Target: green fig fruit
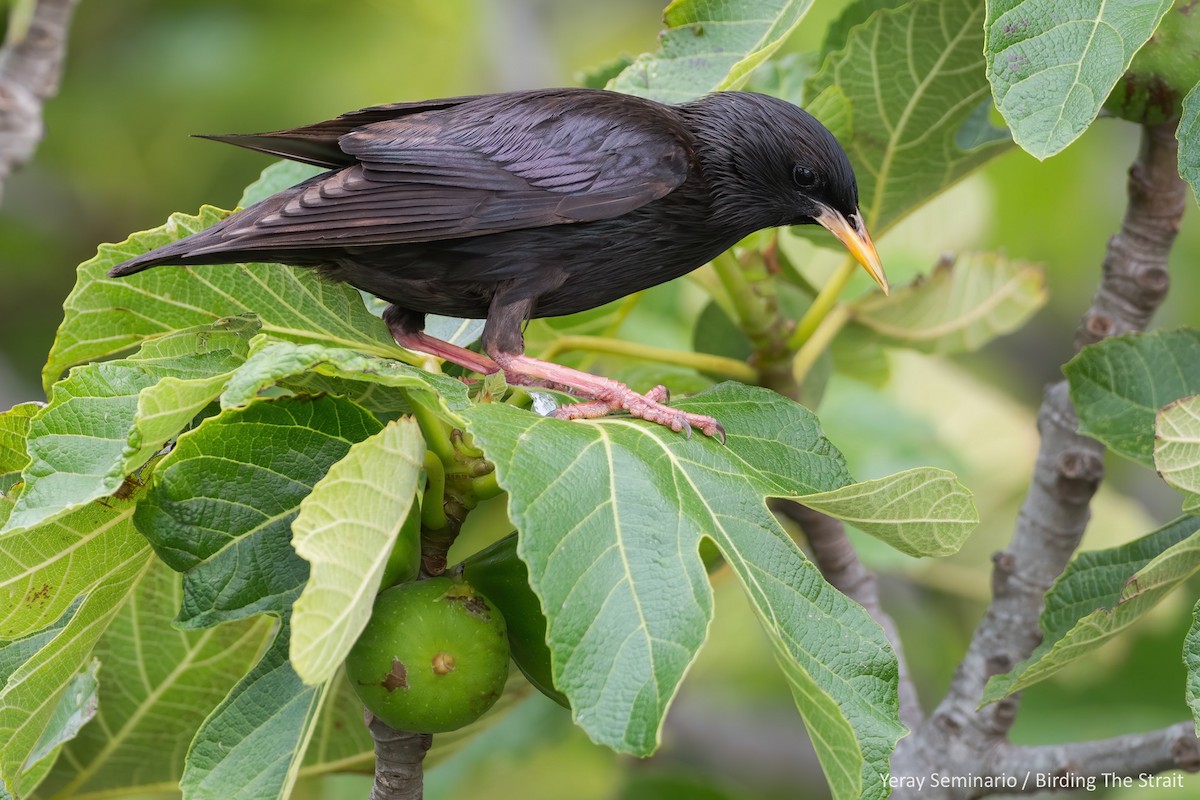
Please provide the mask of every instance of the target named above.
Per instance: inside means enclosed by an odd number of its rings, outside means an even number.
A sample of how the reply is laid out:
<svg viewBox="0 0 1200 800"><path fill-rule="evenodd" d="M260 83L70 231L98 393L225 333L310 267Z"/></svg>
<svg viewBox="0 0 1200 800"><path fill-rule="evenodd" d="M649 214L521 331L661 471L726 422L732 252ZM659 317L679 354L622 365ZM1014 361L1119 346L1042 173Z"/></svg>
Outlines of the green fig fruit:
<svg viewBox="0 0 1200 800"><path fill-rule="evenodd" d="M419 493L403 523L384 569L381 585L382 589L415 580L418 576L421 564L421 516L420 497Z"/></svg>
<svg viewBox="0 0 1200 800"><path fill-rule="evenodd" d="M1200 81L1200 8L1194 0L1178 0L1166 13L1153 35L1134 57L1128 70L1114 88L1103 106L1110 112L1124 119L1141 124L1159 124L1179 117L1183 99Z"/></svg>
<svg viewBox="0 0 1200 800"><path fill-rule="evenodd" d="M502 612L507 622L509 643L513 660L532 685L564 707L570 707L566 696L555 688L552 678L551 655L546 641L547 623L539 601L529 584L528 569L516 553L518 534L514 532L464 560L461 565L463 578L486 593Z"/></svg>
<svg viewBox="0 0 1200 800"><path fill-rule="evenodd" d="M400 584L378 594L369 622L346 658L346 672L351 684L369 711L393 728L410 732L435 733L456 730L476 720L500 698L508 675L509 650L504 617L497 607L469 584L443 577Z"/></svg>

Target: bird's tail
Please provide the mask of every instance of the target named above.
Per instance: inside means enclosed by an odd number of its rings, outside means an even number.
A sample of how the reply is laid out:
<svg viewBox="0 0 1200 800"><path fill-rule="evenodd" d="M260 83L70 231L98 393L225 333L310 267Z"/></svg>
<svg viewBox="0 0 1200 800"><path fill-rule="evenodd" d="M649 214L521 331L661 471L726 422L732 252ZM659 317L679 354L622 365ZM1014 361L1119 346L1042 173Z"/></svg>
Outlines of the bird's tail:
<svg viewBox="0 0 1200 800"><path fill-rule="evenodd" d="M172 264L179 265L187 263L205 263L194 260L188 250L194 246L189 237L155 249L126 261L110 269L107 273L109 277L119 278L129 276L156 266ZM221 261L213 262L206 263L222 263Z"/></svg>

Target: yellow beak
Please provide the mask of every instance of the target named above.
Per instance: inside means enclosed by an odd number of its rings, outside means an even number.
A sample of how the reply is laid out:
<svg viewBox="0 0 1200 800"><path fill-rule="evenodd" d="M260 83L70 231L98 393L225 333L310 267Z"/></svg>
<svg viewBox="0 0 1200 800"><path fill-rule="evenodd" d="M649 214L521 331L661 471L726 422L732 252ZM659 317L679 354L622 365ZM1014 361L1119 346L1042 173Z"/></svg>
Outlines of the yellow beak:
<svg viewBox="0 0 1200 800"><path fill-rule="evenodd" d="M862 220L861 213L856 211L848 220L838 212L827 206L822 205L820 214L816 217L816 221L832 233L848 250L878 284L886 295L889 291L888 282L875 247Z"/></svg>

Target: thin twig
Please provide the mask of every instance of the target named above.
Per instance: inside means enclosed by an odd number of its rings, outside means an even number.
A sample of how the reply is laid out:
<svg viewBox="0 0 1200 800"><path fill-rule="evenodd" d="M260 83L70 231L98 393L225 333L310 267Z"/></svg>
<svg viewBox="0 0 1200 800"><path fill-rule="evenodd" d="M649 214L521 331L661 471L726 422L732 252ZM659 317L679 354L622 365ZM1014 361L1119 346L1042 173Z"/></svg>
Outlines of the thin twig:
<svg viewBox="0 0 1200 800"><path fill-rule="evenodd" d="M42 111L44 103L57 92L64 62L69 24L78 0L38 0L28 27L10 38L0 50L0 197L8 176L31 159L44 133Z"/></svg>
<svg viewBox="0 0 1200 800"><path fill-rule="evenodd" d="M1028 754L1034 751L1009 749L1007 735L1019 708L1019 694L976 710L989 676L1007 671L1030 655L1042 638L1038 622L1045 593L1076 550L1090 516L1090 502L1103 476L1103 445L1076 433L1078 421L1064 381L1048 387L1038 420L1041 442L1032 480L1009 548L994 558L993 599L942 701L919 731L901 741L892 759L893 775L918 779L935 771L945 774L987 773L989 764L1003 752ZM1129 173L1127 211L1120 231L1110 239L1099 288L1076 337L1075 349L1107 336L1144 329L1167 293L1167 259L1186 205L1186 188L1177 171L1177 145L1172 124L1143 127L1141 149ZM970 787L924 788L899 786L892 794L897 799L920 796L924 800L973 798L990 792Z"/></svg>

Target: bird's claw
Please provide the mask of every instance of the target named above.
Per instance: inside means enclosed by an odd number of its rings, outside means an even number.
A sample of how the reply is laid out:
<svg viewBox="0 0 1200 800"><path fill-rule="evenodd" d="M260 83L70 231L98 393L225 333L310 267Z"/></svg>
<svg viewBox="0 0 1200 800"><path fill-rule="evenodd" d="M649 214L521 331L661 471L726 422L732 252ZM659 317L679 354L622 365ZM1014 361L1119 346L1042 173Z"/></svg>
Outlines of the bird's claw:
<svg viewBox="0 0 1200 800"><path fill-rule="evenodd" d="M614 389L601 398L585 402L560 407L551 415L561 419L592 419L602 417L614 412L623 410L636 417L665 426L676 432L681 432L690 440L694 427L723 444L726 440L726 434L722 425L712 417L686 412L664 405L660 398L670 397L668 390L660 385L643 395L623 387L624 391Z"/></svg>

